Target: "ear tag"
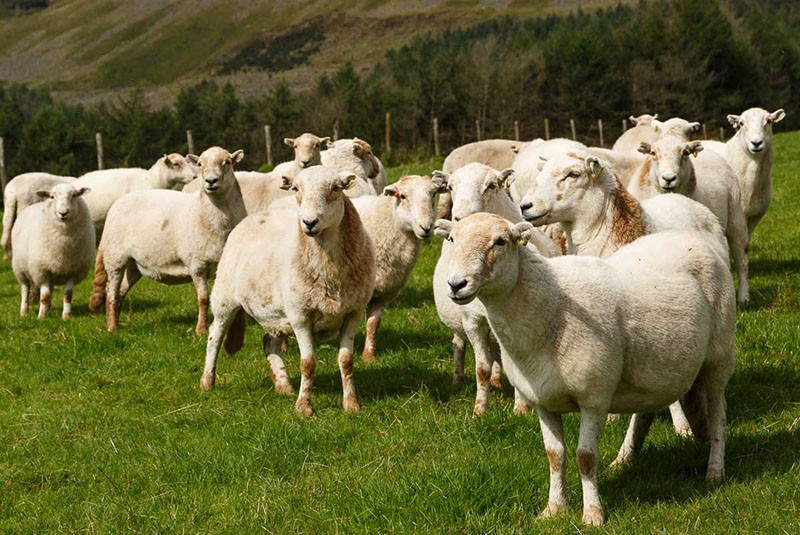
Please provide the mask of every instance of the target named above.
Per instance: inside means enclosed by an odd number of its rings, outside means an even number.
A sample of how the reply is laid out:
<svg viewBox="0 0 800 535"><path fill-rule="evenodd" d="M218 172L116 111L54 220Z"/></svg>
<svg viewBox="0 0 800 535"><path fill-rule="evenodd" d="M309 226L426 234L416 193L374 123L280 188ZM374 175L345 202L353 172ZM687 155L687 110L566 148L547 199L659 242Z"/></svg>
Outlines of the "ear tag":
<svg viewBox="0 0 800 535"><path fill-rule="evenodd" d="M525 246L527 243L523 238L519 238L517 241L517 243L521 246Z"/></svg>

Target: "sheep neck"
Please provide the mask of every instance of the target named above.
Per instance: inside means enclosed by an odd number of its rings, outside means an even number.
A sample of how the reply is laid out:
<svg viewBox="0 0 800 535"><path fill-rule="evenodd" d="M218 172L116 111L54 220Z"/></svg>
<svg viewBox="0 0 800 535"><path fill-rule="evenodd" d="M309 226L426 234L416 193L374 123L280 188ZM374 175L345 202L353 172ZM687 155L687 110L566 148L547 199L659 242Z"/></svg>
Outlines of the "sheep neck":
<svg viewBox="0 0 800 535"><path fill-rule="evenodd" d="M750 207L754 199L763 199L771 197L771 170L774 158L774 148L771 139L762 153L754 154L745 148L743 136L740 131L726 143L726 158L736 174L740 185L741 203L743 207Z"/></svg>

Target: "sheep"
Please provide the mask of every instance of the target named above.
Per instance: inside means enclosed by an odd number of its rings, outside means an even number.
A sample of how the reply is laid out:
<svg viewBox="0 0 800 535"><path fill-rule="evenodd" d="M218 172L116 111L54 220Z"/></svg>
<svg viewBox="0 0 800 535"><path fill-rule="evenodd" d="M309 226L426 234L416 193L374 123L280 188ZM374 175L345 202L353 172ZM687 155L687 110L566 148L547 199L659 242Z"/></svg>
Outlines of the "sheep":
<svg viewBox="0 0 800 535"><path fill-rule="evenodd" d="M657 140L659 136L652 126L652 122L658 117L658 113L654 115L644 114L637 117L632 115L628 118L634 126L626 131L617 139L612 147L613 152L631 154L636 155L639 146L642 141L651 143Z"/></svg>
<svg viewBox="0 0 800 535"><path fill-rule="evenodd" d="M342 139L327 144L327 150L321 152L322 165L344 172L348 171L356 175L360 179L352 187L347 189L347 194L350 198L368 194L377 195L387 184L387 179L384 168L379 159L375 156L369 143L358 138Z"/></svg>
<svg viewBox="0 0 800 535"><path fill-rule="evenodd" d="M719 247L720 254L727 259L729 252L718 218L705 206L683 195L659 195L641 203L629 193L616 176L596 158L588 153L568 153L553 158L546 163L520 205L523 218L536 226L557 223L565 230L569 254L607 257L623 246L647 234L669 230L692 230L706 233ZM669 406L675 430L680 436L689 436L692 430L678 402Z"/></svg>
<svg viewBox="0 0 800 535"><path fill-rule="evenodd" d="M274 171L267 173L252 171L236 171L234 174L239 185L246 209L248 215L268 209L273 202L280 199L289 197L289 193L281 188L281 176ZM201 177L184 186L183 192L192 193L203 190L204 181Z"/></svg>
<svg viewBox="0 0 800 535"><path fill-rule="evenodd" d="M103 170L86 173L74 181L73 185L77 188L85 187L91 189L84 199L89 207L97 233L97 238L100 239L107 215L114 202L132 191L151 189L170 189L180 184L188 184L197 176L196 156L192 155L183 156L174 152L160 158L149 169L133 168L124 168Z"/></svg>
<svg viewBox="0 0 800 535"><path fill-rule="evenodd" d="M273 170L276 176L288 176L293 177L301 170L308 167L321 164L321 159L320 155L322 146L327 144L331 137L325 137L321 138L311 133L304 133L295 138L284 138L284 143L288 146L293 148L295 158L291 161L282 163L276 166Z"/></svg>
<svg viewBox="0 0 800 535"><path fill-rule="evenodd" d="M541 516L550 518L566 508L565 449L561 414L580 411L580 431L576 455L583 491L583 523L602 526L605 519L597 487L598 435L608 412L635 412L617 461L625 463L643 443L654 412L685 396L706 402L695 404L690 417L708 427L710 450L706 479L711 483L723 480L726 431L725 388L734 369L736 308L733 283L726 259L719 255L718 248L699 232L671 231L642 237L605 259L580 256L546 258L525 245L532 227L528 222L514 224L494 214L475 214L459 222L437 221L434 233L450 241L452 250L446 277L449 298L461 306L481 301L501 349L503 361L510 382L537 410L550 469L549 501Z"/></svg>
<svg viewBox="0 0 800 535"><path fill-rule="evenodd" d="M460 168L470 163L480 163L495 169L503 169L510 168L517 154L527 143L504 139L490 139L466 144L451 151L444 161L442 168L443 173L451 174ZM451 201L449 194L445 193L440 196L437 217L450 219Z"/></svg>
<svg viewBox="0 0 800 535"><path fill-rule="evenodd" d="M725 144L712 141L704 141L704 146L725 157L736 174L741 192L741 205L747 221L748 233L751 236L755 228L768 210L772 195L772 184L771 173L774 153L772 125L784 119L786 113L781 108L772 113L760 108L751 108L739 115L728 115L727 119L738 132Z"/></svg>
<svg viewBox="0 0 800 535"><path fill-rule="evenodd" d="M15 245L12 266L14 274L20 284L21 294L20 315L25 316L28 311L29 301L38 287L40 295L39 320L44 319L50 307L53 287L64 284L62 319L66 320L70 318L73 290L74 286L85 278L92 264L95 250L95 231L88 208L82 197L88 190L84 188L77 189L68 183L56 184L49 190L41 190L36 193L46 202L34 204L21 211L12 232L12 240Z"/></svg>
<svg viewBox="0 0 800 535"><path fill-rule="evenodd" d="M661 193L681 193L707 206L718 218L726 236L739 283L738 302L744 305L749 299L748 264L747 250L749 242L745 217L740 204L740 194L735 174L723 158L709 151L701 153L704 145L699 141L682 141L679 136L665 135L653 144L642 143L639 150L647 157L628 189L638 200L645 200ZM691 162L690 155L697 157L695 163Z"/></svg>
<svg viewBox="0 0 800 535"><path fill-rule="evenodd" d="M353 204L343 191L353 184L356 175L315 165L284 180L284 187L292 191L297 203L296 216L285 210L272 210L248 216L231 233L220 260L211 299L214 319L209 331L204 369L200 384L202 391L212 390L215 382L217 357L224 338L227 353L235 353L242 347L247 313L264 328L263 348L269 364L276 391L283 394L293 394L280 352L280 340L292 333L296 336L300 350L301 384L295 408L300 415L312 414L311 392L316 366L314 344L339 333L338 361L343 386L343 406L346 411L359 410L353 377L353 355L354 337L375 286L375 254L369 237Z"/></svg>
<svg viewBox="0 0 800 535"><path fill-rule="evenodd" d="M202 191L190 194L169 190L148 190L129 193L114 203L109 212L97 254L93 293L89 307L95 311L106 300L106 327L109 332L117 331L122 300L142 275L165 284L193 283L196 291L199 311L195 331L198 336L205 334L208 303L208 280L213 274L229 233L247 215L233 167L245 156L241 149L231 153L219 147L210 147L197 160L205 185Z"/></svg>
<svg viewBox="0 0 800 535"><path fill-rule="evenodd" d="M40 172L32 172L17 175L7 184L3 193L4 197L3 228L0 244L4 251L4 259L9 260L12 254L12 231L16 217L26 208L31 205L39 202L43 199L37 194L38 191L49 190L58 184L74 182L75 178L70 176L63 176Z"/></svg>
<svg viewBox="0 0 800 535"><path fill-rule="evenodd" d="M417 262L423 242L430 238L436 214L436 196L439 190L428 177L414 175L403 177L393 184L384 188L382 196L364 196L351 199L372 242L376 257L376 277L375 288L367 308L366 337L362 358L366 361L375 361L377 331L380 325L384 308L400 294Z"/></svg>
<svg viewBox="0 0 800 535"><path fill-rule="evenodd" d="M473 413L477 417L486 412L489 382L499 388L501 370L498 360L497 344L492 338L483 308L479 303L464 307L458 307L448 299L444 289L444 281L450 256L450 243L444 242L434 273L434 298L440 319L453 331L454 365L453 385L457 390L465 383L464 360L467 339L472 344L475 356L477 393ZM436 186L450 191L453 201L452 215L455 222L476 212L494 213L515 221L522 221L520 211L507 193L514 180L514 170L508 169L499 172L481 163L469 163L450 175L437 171L433 173L433 181ZM532 245L547 256L559 255L558 249L542 232L532 232ZM527 407L520 397L516 395L514 412L527 412Z"/></svg>
<svg viewBox="0 0 800 535"><path fill-rule="evenodd" d="M515 179L510 188L511 197L518 204L536 177L539 170L540 158L547 158L569 150L585 150L587 146L576 141L560 138L553 140L529 143L519 151L511 166L515 171Z"/></svg>

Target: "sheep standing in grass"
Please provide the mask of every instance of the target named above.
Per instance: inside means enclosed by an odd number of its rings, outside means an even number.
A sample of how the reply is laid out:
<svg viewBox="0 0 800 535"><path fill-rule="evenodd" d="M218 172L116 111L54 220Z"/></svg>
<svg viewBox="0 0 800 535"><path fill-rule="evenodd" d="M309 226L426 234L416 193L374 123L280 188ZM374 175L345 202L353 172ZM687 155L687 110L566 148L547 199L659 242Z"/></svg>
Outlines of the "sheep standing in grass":
<svg viewBox="0 0 800 535"><path fill-rule="evenodd" d="M525 245L532 227L526 222L515 224L491 214L475 214L457 223L439 219L434 232L452 243L452 252L447 268L448 297L462 306L480 300L501 348L504 367L511 383L537 409L550 469L549 500L541 516L552 517L566 508L565 449L561 414L580 411L580 431L576 455L583 491L583 522L594 526L605 522L597 486L598 437L608 412L635 412L628 435L618 460L623 463L642 443L652 421L652 414L687 394L705 399L689 417L708 423L710 450L706 479L713 483L723 478L726 431L725 388L734 368L736 307L733 284L726 259L719 254L718 247L700 233L671 231L640 238L605 259L577 256L547 259Z"/></svg>
<svg viewBox="0 0 800 535"><path fill-rule="evenodd" d="M42 198L36 192L48 190L59 184L70 183L74 181L75 177L62 176L39 172L32 172L15 176L6 186L3 195L4 199L3 228L0 243L4 251L4 259L10 259L12 254L12 231L16 217L28 206L41 202Z"/></svg>
<svg viewBox="0 0 800 535"><path fill-rule="evenodd" d="M491 334L482 305L477 302L467 307L459 307L447 297L445 279L451 251L450 243L444 242L434 273L433 285L435 302L440 319L453 331L453 354L454 366L453 385L457 390L465 383L464 362L467 339L474 348L475 357L477 391L473 414L478 416L486 412L489 384L500 387L501 370L498 347ZM472 163L462 167L451 175L434 171L433 180L437 187L449 190L453 201L452 214L453 220L457 221L474 213L483 212L498 214L513 221L522 221L519 210L507 192L513 181L514 171L510 169L499 172L483 164ZM555 256L559 254L555 245L542 233L537 230L531 233L531 245L547 256ZM526 412L528 407L518 395L515 400L515 412Z"/></svg>
<svg viewBox="0 0 800 535"><path fill-rule="evenodd" d="M739 283L738 302L744 305L749 299L748 264L747 250L749 242L745 217L740 204L739 187L734 172L723 158L711 152L702 152L703 144L699 141L682 141L680 137L667 134L652 145L643 142L639 150L647 156L639 172L629 187L630 192L641 201L663 193L678 193L683 194L707 206L719 220L725 232ZM694 163L690 157L697 157Z"/></svg>
<svg viewBox="0 0 800 535"><path fill-rule="evenodd" d="M77 188L89 188L90 192L84 197L89 208L97 233L97 239L101 237L107 214L114 202L130 192L151 189L171 189L179 184L188 184L197 176L198 170L195 164L197 156L191 155L185 157L179 154L173 153L164 156L156 161L149 169L133 168L124 168L95 171L82 175L72 184Z"/></svg>
<svg viewBox="0 0 800 535"><path fill-rule="evenodd" d="M535 225L559 223L566 233L569 254L607 257L625 245L645 235L670 230L685 230L705 233L717 244L721 255L728 258L728 247L719 221L710 210L701 204L683 195L660 195L641 203L630 194L613 173L603 166L601 162L587 153L567 153L549 160L543 167L520 206L524 219ZM680 436L689 436L692 430L681 406L677 401L669 407L675 429Z"/></svg>
<svg viewBox="0 0 800 535"><path fill-rule="evenodd" d="M95 233L88 208L81 197L88 191L84 188L76 189L70 184L58 184L49 190L37 192L46 201L29 206L19 214L12 233L12 240L15 245L12 268L21 288L20 316L27 315L30 298L39 289L40 296L39 319L44 319L50 307L53 287L64 284L62 320L70 318L73 287L84 279L92 265L95 249Z"/></svg>
<svg viewBox="0 0 800 535"><path fill-rule="evenodd" d="M388 183L384 168L379 159L375 156L369 143L358 138L352 139L341 139L327 144L327 150L321 152L322 165L343 172L349 172L355 174L358 179L347 191L347 195L352 198L363 195L378 195Z"/></svg>
<svg viewBox="0 0 800 535"><path fill-rule="evenodd" d="M772 180L771 175L774 153L772 125L782 120L785 116L784 109L779 109L772 113L760 108L751 108L739 115L728 115L728 120L738 132L725 144L712 141L705 141L703 146L725 157L737 176L741 192L741 205L747 221L748 234L752 235L753 230L768 210L772 195Z"/></svg>
<svg viewBox="0 0 800 535"><path fill-rule="evenodd" d="M242 347L247 313L265 329L263 345L277 393L293 394L280 352L280 339L294 333L300 349L301 384L295 408L299 414L312 414L311 393L316 368L315 343L339 335L338 362L342 380L344 410L353 411L359 408L353 378L353 350L355 334L373 293L375 281L375 256L370 239L353 204L344 192L355 181L355 175L315 165L285 180L285 188L293 190L298 205L295 216L284 210L272 210L248 216L231 234L221 257L211 300L214 319L209 332L204 370L200 384L202 391L210 390L215 384L217 358L224 338L226 351L233 353Z"/></svg>
<svg viewBox="0 0 800 535"><path fill-rule="evenodd" d="M321 155L322 147L326 145L330 138L326 137L321 138L311 133L305 133L295 138L284 138L284 143L293 148L295 158L291 161L282 163L276 166L273 171L276 176L285 176L294 177L300 171L308 167L321 164Z"/></svg>
<svg viewBox="0 0 800 535"><path fill-rule="evenodd" d="M438 190L429 178L420 176L405 176L383 190L383 196L362 196L352 200L364 226L372 241L376 257L376 277L375 288L367 309L366 336L363 357L365 361L374 360L376 355L376 337L384 308L399 295L418 260L423 241L431 237L436 215L436 197Z"/></svg>
<svg viewBox="0 0 800 535"><path fill-rule="evenodd" d="M191 194L168 190L139 191L128 194L116 202L109 212L105 230L97 253L94 288L89 308L95 310L106 300L107 331L117 331L122 300L131 288L143 276L167 284L193 283L196 290L199 309L196 330L197 335L205 334L208 303L208 281L213 274L229 233L247 214L233 170L234 165L244 157L241 149L232 154L218 146L206 150L198 160L205 186L202 191Z"/></svg>

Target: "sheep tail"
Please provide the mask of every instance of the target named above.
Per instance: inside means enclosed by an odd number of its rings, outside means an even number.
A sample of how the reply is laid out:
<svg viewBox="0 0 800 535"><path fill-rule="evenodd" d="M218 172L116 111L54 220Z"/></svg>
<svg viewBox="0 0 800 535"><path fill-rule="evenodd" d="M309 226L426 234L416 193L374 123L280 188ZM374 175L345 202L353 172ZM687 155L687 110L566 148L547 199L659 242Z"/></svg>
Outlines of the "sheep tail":
<svg viewBox="0 0 800 535"><path fill-rule="evenodd" d="M246 327L246 316L244 310L240 308L236 314L227 332L224 342L224 348L227 354L232 355L238 352L243 347Z"/></svg>
<svg viewBox="0 0 800 535"><path fill-rule="evenodd" d="M13 189L7 186L5 193L4 204L3 223L2 238L0 238L0 243L4 251L3 258L7 260L11 259L12 249L12 229L16 216L17 201L16 197L13 193Z"/></svg>
<svg viewBox="0 0 800 535"><path fill-rule="evenodd" d="M90 310L95 311L99 310L104 304L106 297L106 286L108 278L105 267L102 248L98 246L95 265L95 272L93 282L93 290L90 298L89 305Z"/></svg>

